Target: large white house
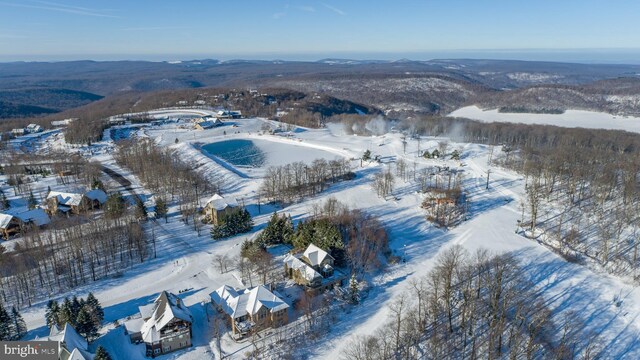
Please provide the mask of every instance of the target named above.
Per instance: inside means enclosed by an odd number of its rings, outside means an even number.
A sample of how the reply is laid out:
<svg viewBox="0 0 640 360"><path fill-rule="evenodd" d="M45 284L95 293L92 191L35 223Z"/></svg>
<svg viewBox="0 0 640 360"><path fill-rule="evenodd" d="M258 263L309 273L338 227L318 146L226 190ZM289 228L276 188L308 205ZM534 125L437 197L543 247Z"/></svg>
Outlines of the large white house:
<svg viewBox="0 0 640 360"><path fill-rule="evenodd" d="M219 311L223 312L227 315L232 327L233 334L238 334L243 335L247 333L252 329L260 329L268 327L278 327L288 323L288 313L289 305L278 296L262 285L247 289L237 290L228 285L224 285L214 292L210 294L212 302L215 304Z"/></svg>

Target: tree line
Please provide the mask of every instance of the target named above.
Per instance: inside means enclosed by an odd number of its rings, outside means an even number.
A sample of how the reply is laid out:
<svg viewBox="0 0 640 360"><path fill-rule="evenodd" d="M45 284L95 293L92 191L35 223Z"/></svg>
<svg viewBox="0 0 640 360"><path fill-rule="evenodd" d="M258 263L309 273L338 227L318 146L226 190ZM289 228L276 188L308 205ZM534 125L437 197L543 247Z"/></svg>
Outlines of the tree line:
<svg viewBox="0 0 640 360"><path fill-rule="evenodd" d="M25 235L16 245L13 252L7 252L4 248L0 248L0 296L5 303L12 303L18 306L29 306L38 299L107 277L119 274L126 268L144 261L149 254L147 241L142 226L130 216L126 214L118 218L100 218L84 224L78 216L67 219L54 218L47 232L35 230Z"/></svg>
<svg viewBox="0 0 640 360"><path fill-rule="evenodd" d="M324 159L315 159L310 165L303 162L296 162L280 166L272 166L267 169L260 190L261 196L269 201L281 203L289 203L300 200L306 197L315 195L325 190L331 183L335 183L339 181L353 179L355 175L351 170L349 161L345 159L337 159L328 161Z"/></svg>
<svg viewBox="0 0 640 360"><path fill-rule="evenodd" d="M129 169L144 183L145 187L154 192L158 198L163 198L162 202L178 200L180 212L184 221L188 223L190 217L194 219L194 226L198 224L197 217L198 198L205 194L219 191L220 185L220 179L212 179L208 178L178 156L173 149L156 146L151 140L135 138L118 142L114 157L118 164Z"/></svg>
<svg viewBox="0 0 640 360"><path fill-rule="evenodd" d="M584 332L580 323L574 318L557 319L551 312L542 296L522 275L524 271L512 255L491 255L484 249L472 255L457 245L444 251L437 259L435 268L425 276L411 281L410 289L393 300L389 307L389 318L373 335L358 336L350 343L342 357L346 360L407 359L456 359L460 358L519 359L537 359L541 358L572 359L579 357L590 359L600 356L597 336Z"/></svg>
<svg viewBox="0 0 640 360"><path fill-rule="evenodd" d="M568 128L546 125L532 125L501 123L483 123L466 119L430 117L417 120L404 121L401 127L409 132L437 136L450 136L457 140L487 144L493 146L494 164L512 169L524 175L526 186L525 200L522 205L520 228L525 234L543 242L570 261L595 264L614 274L632 276L638 280L640 266L638 232L638 215L640 208L640 135L629 132L599 129Z"/></svg>

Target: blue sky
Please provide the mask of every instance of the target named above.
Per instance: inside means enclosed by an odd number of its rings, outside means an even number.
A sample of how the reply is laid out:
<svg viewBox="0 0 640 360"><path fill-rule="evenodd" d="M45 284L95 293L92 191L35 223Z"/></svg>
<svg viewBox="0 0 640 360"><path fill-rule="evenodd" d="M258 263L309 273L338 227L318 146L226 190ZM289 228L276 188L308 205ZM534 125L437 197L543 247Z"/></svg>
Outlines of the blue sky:
<svg viewBox="0 0 640 360"><path fill-rule="evenodd" d="M603 57L611 61L640 60L640 22L636 19L640 11L640 0L500 0L340 1L334 0L314 1L240 0L233 1L107 0L96 1L0 0L0 60L133 59L249 58L316 59L334 57L395 59L405 57L417 59L451 55L461 57L528 57L532 59L551 55Z"/></svg>

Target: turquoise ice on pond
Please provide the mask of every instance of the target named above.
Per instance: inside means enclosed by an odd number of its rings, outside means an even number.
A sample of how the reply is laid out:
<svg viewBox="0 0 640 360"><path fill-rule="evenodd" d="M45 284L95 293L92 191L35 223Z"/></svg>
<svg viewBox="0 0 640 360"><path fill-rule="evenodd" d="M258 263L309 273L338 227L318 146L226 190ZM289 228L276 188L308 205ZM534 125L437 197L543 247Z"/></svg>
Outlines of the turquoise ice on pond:
<svg viewBox="0 0 640 360"><path fill-rule="evenodd" d="M218 157L235 166L256 167L260 167L264 165L266 160L266 155L252 140L234 139L232 140L227 140L204 145L201 149L206 153Z"/></svg>

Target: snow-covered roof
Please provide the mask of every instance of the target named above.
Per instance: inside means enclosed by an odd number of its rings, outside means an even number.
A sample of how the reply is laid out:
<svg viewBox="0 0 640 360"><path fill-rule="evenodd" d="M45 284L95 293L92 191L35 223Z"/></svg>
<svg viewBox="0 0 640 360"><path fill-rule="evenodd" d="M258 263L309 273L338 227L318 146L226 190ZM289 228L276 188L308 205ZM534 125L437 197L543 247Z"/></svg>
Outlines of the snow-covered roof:
<svg viewBox="0 0 640 360"><path fill-rule="evenodd" d="M206 206L215 209L215 210L220 211L225 209L229 207L237 207L238 205L236 200L234 199L228 198L224 198L218 194L215 194L207 201Z"/></svg>
<svg viewBox="0 0 640 360"><path fill-rule="evenodd" d="M313 244L310 244L307 248L303 254L309 261L310 265L315 266L319 266L327 257L333 259L327 252L321 249Z"/></svg>
<svg viewBox="0 0 640 360"><path fill-rule="evenodd" d="M0 229L6 229L9 225L11 221L13 218L13 216L8 214L0 213Z"/></svg>
<svg viewBox="0 0 640 360"><path fill-rule="evenodd" d="M30 210L21 212L13 214L0 213L0 229L6 229L9 225L12 219L15 218L19 219L21 222L26 223L33 222L37 226L41 226L46 225L50 223L50 219L44 210L40 208Z"/></svg>
<svg viewBox="0 0 640 360"><path fill-rule="evenodd" d="M58 204L62 205L73 206L77 206L81 204L82 199L83 195L78 193L68 193L62 192L50 191L46 199L57 198Z"/></svg>
<svg viewBox="0 0 640 360"><path fill-rule="evenodd" d="M93 200L97 200L100 204L104 204L107 200L107 195L103 190L99 189L94 189L89 191L84 195L89 199L93 201Z"/></svg>
<svg viewBox="0 0 640 360"><path fill-rule="evenodd" d="M219 122L213 121L203 121L198 123L197 124L197 125L204 129L207 129L215 127L218 123Z"/></svg>
<svg viewBox="0 0 640 360"><path fill-rule="evenodd" d="M61 332L56 328L51 328L51 333L47 338L48 341L56 341L60 343L59 347L64 347L71 354L69 358L71 360L93 360L93 355L88 352L88 343L82 336L78 334L74 327L67 322ZM39 340L37 337L35 340Z"/></svg>
<svg viewBox="0 0 640 360"><path fill-rule="evenodd" d="M163 291L154 302L154 310L148 320L146 320L141 329L142 337L145 342L151 343L159 341L160 337L160 331L174 319L179 319L191 323L192 319L191 312L177 296L166 291Z"/></svg>
<svg viewBox="0 0 640 360"><path fill-rule="evenodd" d="M147 319L151 317L155 308L155 303L151 303L143 306L140 306L139 309L141 316L143 319Z"/></svg>
<svg viewBox="0 0 640 360"><path fill-rule="evenodd" d="M22 222L26 223L33 222L37 226L41 226L46 225L50 223L50 219L46 212L41 208L37 208L28 211L16 214L16 217L19 218Z"/></svg>
<svg viewBox="0 0 640 360"><path fill-rule="evenodd" d="M322 278L322 275L315 270L307 264L291 254L289 254L285 257L284 262L287 266L287 267L300 272L305 279L310 282L317 278Z"/></svg>
<svg viewBox="0 0 640 360"><path fill-rule="evenodd" d="M124 321L124 323L123 324L128 333L136 333L140 332L144 324L144 322L143 318L139 317L135 318L134 318Z"/></svg>
<svg viewBox="0 0 640 360"><path fill-rule="evenodd" d="M288 308L289 305L262 285L253 288L236 291L232 286L225 285L210 294L212 301L222 308L224 312L235 319L247 315L254 315L264 306L271 312L276 312Z"/></svg>

